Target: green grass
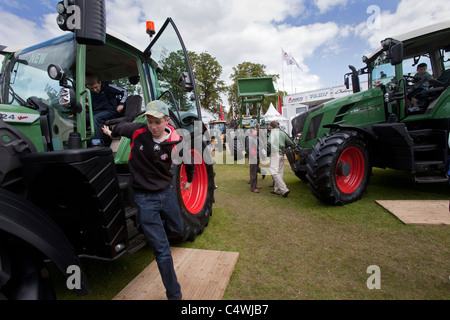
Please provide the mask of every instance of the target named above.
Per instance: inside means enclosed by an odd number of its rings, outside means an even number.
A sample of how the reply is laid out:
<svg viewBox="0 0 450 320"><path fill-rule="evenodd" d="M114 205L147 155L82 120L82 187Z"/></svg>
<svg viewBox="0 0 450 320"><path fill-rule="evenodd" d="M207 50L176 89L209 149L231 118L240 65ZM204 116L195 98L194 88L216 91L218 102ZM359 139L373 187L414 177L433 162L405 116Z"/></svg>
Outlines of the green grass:
<svg viewBox="0 0 450 320"><path fill-rule="evenodd" d="M271 176L258 182L263 188L260 194L251 193L248 185L249 173L248 165L215 165L217 189L215 193L216 200L209 226L193 243L183 243L182 247L240 252L239 258L223 299L260 299L279 300L304 299L308 300L341 299L450 299L450 239L448 226L407 226L374 201L411 199L432 200L449 200L450 186L442 184L430 185L413 184L410 175L399 171L375 169L366 195L362 200L342 207L324 205L312 196L306 184L297 178L286 162L285 181L291 192L288 198L270 194ZM111 299L155 258L147 246L135 254L123 257L114 262L83 260L83 264L93 293L83 299ZM370 265L379 265L381 272L381 290L369 290L365 284L370 275L366 271ZM65 289L64 284L57 288L58 299L78 299L75 295Z"/></svg>

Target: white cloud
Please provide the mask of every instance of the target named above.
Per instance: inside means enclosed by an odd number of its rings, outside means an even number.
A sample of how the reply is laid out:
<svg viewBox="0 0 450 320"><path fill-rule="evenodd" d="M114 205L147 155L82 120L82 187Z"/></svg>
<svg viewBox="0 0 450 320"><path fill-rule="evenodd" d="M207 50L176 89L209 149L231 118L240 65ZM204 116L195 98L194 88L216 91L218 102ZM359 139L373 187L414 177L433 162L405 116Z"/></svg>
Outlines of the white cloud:
<svg viewBox="0 0 450 320"><path fill-rule="evenodd" d="M402 0L395 12L385 11L381 13L381 24L379 29L372 29L368 27L366 21L358 25L355 29L355 34L360 36L361 38L366 39L371 49L378 48L381 40L387 37L394 37L401 34L433 24L445 21L450 19L450 6L443 1L431 0Z"/></svg>
<svg viewBox="0 0 450 320"><path fill-rule="evenodd" d="M344 5L349 1L347 0L315 0L314 2L319 9L320 11L320 13L325 13L337 6L340 5Z"/></svg>
<svg viewBox="0 0 450 320"><path fill-rule="evenodd" d="M311 2L304 0L220 0L209 1L193 0L188 1L180 0L154 1L142 0L106 0L108 29L109 28L127 37L144 48L149 44L149 38L145 31L145 20L153 20L158 31L167 17L172 17L179 29L188 50L199 52L207 52L214 56L223 67L222 79L229 83L232 68L245 61L260 63L267 66L266 73L285 75L275 87L289 91L293 88L296 92L319 89L337 82L329 75L337 66L340 60L346 65L366 52L357 52L365 50L371 51L378 46L381 39L447 19L450 15L450 7L442 0L402 0L395 12L383 11L381 18L381 29L369 29L366 21L368 17L366 12L361 13L360 24L356 26L341 24L332 21L293 26L288 21L303 21L312 11ZM40 24L18 17L4 10L0 10L0 45L30 45L62 34L55 22L56 14L42 15ZM349 0L315 0L313 3L322 14L338 7L351 8ZM286 51L293 55L304 71L292 69L281 61L281 47ZM333 55L334 63L322 73L311 65L312 60L325 65ZM56 1L42 0L42 8L46 8ZM359 43L349 43L348 39L360 39ZM11 1L9 5L20 5L19 1ZM338 60L337 55L341 52L344 56ZM0 0L0 4L6 8L4 0Z"/></svg>
<svg viewBox="0 0 450 320"><path fill-rule="evenodd" d="M23 47L38 43L44 40L46 40L57 34L61 34L58 27L56 25L56 14L52 16L43 16L43 26L40 26L33 22L22 18L3 10L0 10L0 44L2 45L18 47ZM50 21L53 17L53 22Z"/></svg>
<svg viewBox="0 0 450 320"><path fill-rule="evenodd" d="M290 68L282 65L281 54L281 47L291 53L299 63L304 71L293 70L292 78L298 91L317 89L321 87L320 78L316 75L312 74L304 63L304 59L312 56L319 47L328 45L339 46L337 42L338 36L346 33L345 29L332 22L296 27L282 23L289 17L298 17L305 9L304 0L293 0L271 1L252 0L204 1L187 1L176 0L160 3L152 2L151 4L144 0L134 0L131 4L116 0L107 1L109 27L125 35L134 41L143 44L149 41L145 33L144 20L153 20L157 28L161 26L167 16L172 17L179 29L188 50L199 52L206 51L216 58L223 67L223 79L229 83L229 75L233 72L232 68L245 61L263 64L267 66L266 73L282 75L283 69L290 92L290 83L291 79ZM276 86L281 87L282 79Z"/></svg>

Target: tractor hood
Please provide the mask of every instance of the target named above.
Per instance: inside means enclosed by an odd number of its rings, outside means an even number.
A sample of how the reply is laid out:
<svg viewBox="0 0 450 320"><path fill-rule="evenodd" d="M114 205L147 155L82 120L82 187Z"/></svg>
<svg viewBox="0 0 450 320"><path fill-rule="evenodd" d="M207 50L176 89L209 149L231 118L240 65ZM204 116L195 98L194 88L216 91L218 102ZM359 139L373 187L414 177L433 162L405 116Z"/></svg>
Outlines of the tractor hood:
<svg viewBox="0 0 450 320"><path fill-rule="evenodd" d="M312 108L309 110L297 116L292 119L293 133L294 138L300 138L301 147L310 147L316 143L318 136L323 136L324 133L329 131L329 128L324 128L323 124L344 125L356 125L364 127L376 123L385 122L386 114L382 89L378 87L345 97L330 101Z"/></svg>

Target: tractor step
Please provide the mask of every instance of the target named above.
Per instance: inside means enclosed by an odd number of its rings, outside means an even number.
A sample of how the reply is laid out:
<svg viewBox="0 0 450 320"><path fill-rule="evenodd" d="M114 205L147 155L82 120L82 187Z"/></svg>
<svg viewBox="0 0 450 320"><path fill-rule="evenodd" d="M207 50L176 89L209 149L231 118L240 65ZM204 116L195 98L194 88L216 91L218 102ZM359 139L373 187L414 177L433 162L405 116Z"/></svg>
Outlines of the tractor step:
<svg viewBox="0 0 450 320"><path fill-rule="evenodd" d="M144 235L142 234L138 234L138 235L129 240L129 243L127 251L128 254L132 254L136 252L141 249L147 245L147 241Z"/></svg>
<svg viewBox="0 0 450 320"><path fill-rule="evenodd" d="M414 182L423 184L434 183L446 183L450 180L446 177L438 176L428 176L420 177L414 176Z"/></svg>
<svg viewBox="0 0 450 320"><path fill-rule="evenodd" d="M414 146L414 151L424 152L425 151L441 150L443 148L436 144L427 144L425 145L420 145Z"/></svg>
<svg viewBox="0 0 450 320"><path fill-rule="evenodd" d="M137 216L137 209L132 207L127 207L125 210L125 215L127 219L132 217Z"/></svg>
<svg viewBox="0 0 450 320"><path fill-rule="evenodd" d="M117 176L118 178L120 189L125 189L129 186L128 185L130 179L130 175L128 174L118 174Z"/></svg>

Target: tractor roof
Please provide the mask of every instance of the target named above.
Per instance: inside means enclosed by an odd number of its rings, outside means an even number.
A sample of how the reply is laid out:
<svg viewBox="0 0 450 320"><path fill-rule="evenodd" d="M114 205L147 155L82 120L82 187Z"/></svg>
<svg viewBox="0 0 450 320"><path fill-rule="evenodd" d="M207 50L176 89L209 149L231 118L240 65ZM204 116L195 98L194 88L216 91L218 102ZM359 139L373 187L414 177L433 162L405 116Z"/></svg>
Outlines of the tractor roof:
<svg viewBox="0 0 450 320"><path fill-rule="evenodd" d="M430 37L435 36L441 33L448 35L450 32L450 20L448 20L443 22L431 25L418 29L409 32L393 37L395 39L404 42L404 43L415 42L421 37L425 36Z"/></svg>
<svg viewBox="0 0 450 320"><path fill-rule="evenodd" d="M431 25L402 34L392 37L392 38L403 42L404 56L409 57L423 53L433 49L445 48L449 51L450 47L450 20L448 20L443 22ZM380 47L367 58L371 61L384 49Z"/></svg>

